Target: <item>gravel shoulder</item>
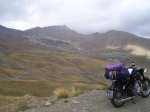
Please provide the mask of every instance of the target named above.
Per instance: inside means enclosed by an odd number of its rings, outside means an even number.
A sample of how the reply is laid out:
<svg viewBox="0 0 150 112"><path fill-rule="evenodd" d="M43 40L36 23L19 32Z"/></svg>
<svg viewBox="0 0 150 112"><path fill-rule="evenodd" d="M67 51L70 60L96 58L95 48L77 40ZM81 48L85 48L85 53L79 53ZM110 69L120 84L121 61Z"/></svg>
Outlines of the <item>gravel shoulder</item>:
<svg viewBox="0 0 150 112"><path fill-rule="evenodd" d="M136 104L134 104L130 101L126 103L123 107L119 108L115 108L111 105L110 101L106 98L105 93L105 91L95 91L97 90L89 92L83 94L79 96L74 97L60 100L58 101L54 104L52 104L46 107L33 108L25 111L26 112L150 112L150 96L149 98L145 98L137 97L135 99Z"/></svg>

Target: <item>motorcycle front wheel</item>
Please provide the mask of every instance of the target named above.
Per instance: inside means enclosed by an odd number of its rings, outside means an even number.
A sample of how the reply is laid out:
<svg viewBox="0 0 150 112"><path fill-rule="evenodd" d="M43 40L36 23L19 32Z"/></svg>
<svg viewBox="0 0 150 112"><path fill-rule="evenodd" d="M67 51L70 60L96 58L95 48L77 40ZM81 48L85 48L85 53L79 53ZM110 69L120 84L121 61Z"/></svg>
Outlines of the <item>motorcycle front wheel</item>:
<svg viewBox="0 0 150 112"><path fill-rule="evenodd" d="M147 78L146 78L142 85L142 90L141 95L143 98L147 98L150 94L150 80Z"/></svg>
<svg viewBox="0 0 150 112"><path fill-rule="evenodd" d="M112 100L111 98L111 102L113 106L117 108L121 107L126 103L124 102L120 102L121 99L123 99L123 96L121 92L119 91L114 91L114 96Z"/></svg>

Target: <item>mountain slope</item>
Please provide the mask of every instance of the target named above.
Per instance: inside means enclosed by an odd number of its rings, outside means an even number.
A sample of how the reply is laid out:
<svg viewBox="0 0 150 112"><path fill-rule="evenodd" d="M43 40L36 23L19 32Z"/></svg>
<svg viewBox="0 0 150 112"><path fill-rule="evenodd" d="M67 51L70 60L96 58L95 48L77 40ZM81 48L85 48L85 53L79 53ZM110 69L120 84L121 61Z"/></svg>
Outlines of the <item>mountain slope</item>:
<svg viewBox="0 0 150 112"><path fill-rule="evenodd" d="M150 39L142 38L132 34L125 32L112 30L110 31L109 31L105 33L95 33L88 35L89 37L83 41L81 43L82 46L86 49L90 51L100 52L102 50L112 49L113 50L121 50L119 49L123 50L124 48L125 47L129 45L135 45L143 47L144 49L148 49L149 51L150 47Z"/></svg>
<svg viewBox="0 0 150 112"><path fill-rule="evenodd" d="M33 95L36 96L48 96L53 94L53 90L58 87L64 87L73 86L86 90L90 90L96 87L94 86L99 84L103 85L107 85L105 84L104 83L104 78L100 78L99 74L103 74L103 67L106 63L106 62L88 57L79 54L52 50L48 51L44 50L41 51L37 50L21 50L23 51L18 51L12 53L6 57L2 57L4 62L0 64L0 86L1 94L4 95L22 96L28 93ZM39 90L42 89L42 91Z"/></svg>
<svg viewBox="0 0 150 112"><path fill-rule="evenodd" d="M104 85L105 81L103 76L104 69L104 65L110 63L114 63L114 60L120 60L124 59L125 64L129 63L133 60L137 62L140 66L149 67L149 63L150 61L148 57L149 55L149 39L144 39L128 33L124 32L115 31L111 31L104 33L98 33L87 35L83 35L76 32L72 30L65 26L53 26L41 28L40 27L27 30L28 31L22 31L11 29L1 26L0 27L0 85L0 89L3 95L15 95L13 96L22 95L29 93L38 96L47 96L51 94L54 88L61 86L66 86L71 85L79 87L83 89L93 89L96 84L100 84ZM142 51L147 53L138 54ZM43 88L42 93L39 89ZM35 86L40 85L42 86ZM28 85L31 84L31 86Z"/></svg>
<svg viewBox="0 0 150 112"><path fill-rule="evenodd" d="M87 52L89 54L105 52L110 52L115 51L121 53L125 53L133 55L143 56L150 57L149 53L144 53L143 55L139 55L139 53L134 53L135 48L137 52L139 52L141 51L137 49L143 49L147 50L143 52L150 52L149 50L150 48L150 39L142 38L132 34L126 32L120 31L111 30L105 33L95 33L87 35L80 34L64 25L60 26L52 26L46 27L40 28L42 27L36 27L32 29L27 30L24 32L24 36L29 38L31 42L37 43L43 45L47 47L53 47L64 50L83 52ZM133 45L133 49L132 47Z"/></svg>
<svg viewBox="0 0 150 112"><path fill-rule="evenodd" d="M44 38L49 37L62 40L71 42L75 42L82 37L82 34L77 33L76 31L72 30L66 26L64 25L57 25L59 26L55 26L43 27L44 28L40 27L36 27L25 31L25 35L26 34L30 36L34 36L36 38Z"/></svg>
<svg viewBox="0 0 150 112"><path fill-rule="evenodd" d="M24 49L24 50L27 49L35 49L35 48L37 49L44 48L44 47L40 45L34 44L31 42L30 42L28 38L24 38L23 35L23 31L13 29L7 28L3 26L0 26L0 52L5 53L13 52L14 51Z"/></svg>
<svg viewBox="0 0 150 112"><path fill-rule="evenodd" d="M132 61L138 62L136 63L139 64L139 65L149 67L148 64L149 61L150 63L150 39L139 37L138 36L125 32L112 30L105 33L96 33L88 35L88 36L84 41L80 42L80 47L86 51L89 55L91 55L96 58L105 60L109 60L115 63L119 61L126 63L126 64L131 62Z"/></svg>
<svg viewBox="0 0 150 112"><path fill-rule="evenodd" d="M30 39L30 41L44 45L48 47L55 47L63 49L76 50L74 49L78 50L78 48L76 44L77 43L82 40L85 36L81 34L80 34L64 25L57 25L59 26L55 26L43 27L44 28L40 27L36 27L25 31L24 33L24 37L26 37Z"/></svg>
<svg viewBox="0 0 150 112"><path fill-rule="evenodd" d="M10 95L17 96L24 95L28 93L37 96L47 96L52 94L52 92L56 87L74 85L80 88L89 89L86 85L92 85L93 88L95 84L100 82L102 85L101 81L97 80L98 75L101 71L101 69L105 62L89 57L78 52L73 52L73 50L65 51L58 48L59 45L62 49L68 46L68 42L60 39L54 40L55 39L42 40L48 44L55 44L52 46L45 46L39 43L35 43L32 41L30 41L30 38L25 37L25 33L22 31L15 30L4 27L1 27L0 40L0 85L1 95ZM41 93L41 87L43 91ZM47 38L42 38L45 39Z"/></svg>

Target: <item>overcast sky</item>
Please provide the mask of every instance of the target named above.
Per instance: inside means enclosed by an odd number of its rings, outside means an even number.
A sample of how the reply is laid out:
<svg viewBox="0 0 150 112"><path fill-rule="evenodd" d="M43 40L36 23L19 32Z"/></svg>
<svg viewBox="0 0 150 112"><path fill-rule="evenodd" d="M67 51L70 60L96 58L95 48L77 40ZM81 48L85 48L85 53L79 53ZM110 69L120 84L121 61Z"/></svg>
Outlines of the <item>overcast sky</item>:
<svg viewBox="0 0 150 112"><path fill-rule="evenodd" d="M43 26L60 25L64 25L64 24L73 29L81 33L104 32L112 29L126 31L138 35L146 37L150 37L150 0L0 0L0 24L11 28L19 29L23 30L38 26L45 27Z"/></svg>

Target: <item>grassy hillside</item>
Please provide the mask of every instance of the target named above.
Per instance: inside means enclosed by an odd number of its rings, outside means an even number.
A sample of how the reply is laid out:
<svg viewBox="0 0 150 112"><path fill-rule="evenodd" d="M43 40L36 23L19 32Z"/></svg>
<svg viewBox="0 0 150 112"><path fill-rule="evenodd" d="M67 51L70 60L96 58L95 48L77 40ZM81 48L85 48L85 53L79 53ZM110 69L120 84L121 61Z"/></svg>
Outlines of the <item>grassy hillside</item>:
<svg viewBox="0 0 150 112"><path fill-rule="evenodd" d="M52 95L54 89L64 86L65 87L70 86L74 86L83 89L95 89L99 87L101 87L101 85L106 86L103 82L99 77L103 72L103 67L106 63L106 62L99 60L93 59L89 57L80 54L67 52L62 52L50 50L41 51L35 50L34 51L30 50L26 50L22 51L17 51L10 54L6 56L6 55L2 54L1 57L2 62L0 65L0 76L2 80L0 80L0 90L2 95L6 95L21 96L29 93L35 96L48 96Z"/></svg>
<svg viewBox="0 0 150 112"><path fill-rule="evenodd" d="M35 96L51 96L53 92L56 88L63 87L67 87L72 86L85 90L101 88L101 86L106 86L104 78L103 79L104 66L110 62L100 59L96 59L77 53L61 51L51 50L41 50L43 51L37 50L19 50L14 52L7 55L1 53L0 58L0 90L2 95L4 95L21 96L29 93ZM133 60L137 61L137 65L145 67L148 67L148 64L144 57L139 57L133 58L136 56L127 58L125 61L126 64L129 64L131 60Z"/></svg>

